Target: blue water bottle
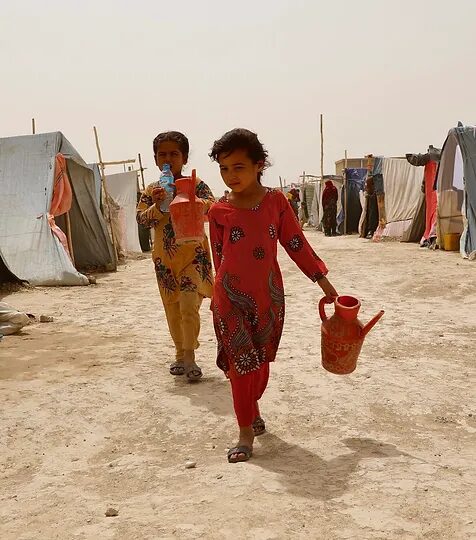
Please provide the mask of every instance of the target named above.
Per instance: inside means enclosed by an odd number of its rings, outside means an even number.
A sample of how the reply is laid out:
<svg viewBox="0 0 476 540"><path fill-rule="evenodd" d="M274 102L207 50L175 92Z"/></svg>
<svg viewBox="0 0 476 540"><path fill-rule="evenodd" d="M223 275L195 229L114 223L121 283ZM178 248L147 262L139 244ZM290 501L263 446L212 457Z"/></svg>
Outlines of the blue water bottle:
<svg viewBox="0 0 476 540"><path fill-rule="evenodd" d="M164 200L160 203L160 210L163 212L169 212L169 206L173 199L174 195L174 189L173 185L174 181L174 177L171 171L169 164L164 164L162 168L161 176L159 181L160 187L164 188L166 192L166 196Z"/></svg>

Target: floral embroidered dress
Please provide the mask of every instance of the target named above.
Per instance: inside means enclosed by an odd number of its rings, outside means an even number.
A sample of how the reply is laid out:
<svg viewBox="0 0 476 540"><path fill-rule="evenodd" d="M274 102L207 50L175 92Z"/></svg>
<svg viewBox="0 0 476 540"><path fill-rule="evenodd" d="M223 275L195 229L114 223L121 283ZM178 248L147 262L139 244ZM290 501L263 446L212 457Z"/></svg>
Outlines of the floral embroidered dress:
<svg viewBox="0 0 476 540"><path fill-rule="evenodd" d="M238 209L223 198L210 209L209 214L212 251L216 273L212 304L213 319L218 343L217 366L227 373L231 362L238 373L243 375L259 369L263 363L274 361L283 329L285 308L283 281L277 259L277 244L278 240L303 273L315 282L327 274L327 269L324 263L315 253L304 236L291 206L285 196L278 190L268 190L261 203L253 209Z"/></svg>
<svg viewBox="0 0 476 540"><path fill-rule="evenodd" d="M145 227L154 229L154 243L152 256L154 263L159 288L163 302L168 304L178 302L180 292L185 291L198 293L204 297L211 297L213 282L212 268L209 244L206 236L202 243L176 245L175 236L169 213L164 213L152 202L152 193L154 188L159 187L159 183L155 182L149 185L142 194L137 207L137 221ZM202 199L207 209L213 204L214 198L210 188L202 181L198 181L196 191L196 196Z"/></svg>

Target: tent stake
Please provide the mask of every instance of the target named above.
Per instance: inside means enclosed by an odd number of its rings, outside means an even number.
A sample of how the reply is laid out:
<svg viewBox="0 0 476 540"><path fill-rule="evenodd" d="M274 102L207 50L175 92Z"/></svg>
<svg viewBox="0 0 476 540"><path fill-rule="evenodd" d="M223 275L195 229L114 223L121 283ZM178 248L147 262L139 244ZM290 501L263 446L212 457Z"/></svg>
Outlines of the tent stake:
<svg viewBox="0 0 476 540"><path fill-rule="evenodd" d="M102 185L105 194L106 204L108 211L108 221L110 226L111 232L111 236L114 250L115 264L117 265L118 258L117 251L117 245L112 222L112 213L110 205L109 196L106 183L104 163L102 159L98 137L97 130L95 126L93 127L98 155L101 174Z"/></svg>

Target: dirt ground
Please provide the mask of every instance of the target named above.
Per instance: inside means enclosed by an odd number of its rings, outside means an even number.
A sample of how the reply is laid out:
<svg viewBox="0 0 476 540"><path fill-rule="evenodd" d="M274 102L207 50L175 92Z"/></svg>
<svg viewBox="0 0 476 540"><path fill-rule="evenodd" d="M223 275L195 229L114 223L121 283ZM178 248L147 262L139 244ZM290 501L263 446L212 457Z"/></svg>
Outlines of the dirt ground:
<svg viewBox="0 0 476 540"><path fill-rule="evenodd" d="M215 343L208 302L203 305L203 325L199 360L206 373L203 382L193 385L168 375L168 364L173 354L150 260L132 261L113 274L99 276L96 287L21 290L5 296L5 301L28 313L53 315L54 323L36 324L0 342L0 536L1 540L106 539L126 540L168 538L191 539L476 539L475 487L476 413L474 405L474 370L476 343L476 266L453 253L434 252L399 243L376 244L352 237L330 239L311 231L307 236L331 268L331 278L339 291L362 297L364 322L382 307L387 313L367 339L355 374L335 377L320 367L319 323L316 309L319 293L317 286L308 281L285 255L281 256L287 296L287 318L281 348L261 407L270 432L257 440L252 461L234 466L226 462L226 450L236 439L228 382L215 366ZM109 506L118 510L118 517L104 516ZM197 461L196 469L185 469L186 460Z"/></svg>

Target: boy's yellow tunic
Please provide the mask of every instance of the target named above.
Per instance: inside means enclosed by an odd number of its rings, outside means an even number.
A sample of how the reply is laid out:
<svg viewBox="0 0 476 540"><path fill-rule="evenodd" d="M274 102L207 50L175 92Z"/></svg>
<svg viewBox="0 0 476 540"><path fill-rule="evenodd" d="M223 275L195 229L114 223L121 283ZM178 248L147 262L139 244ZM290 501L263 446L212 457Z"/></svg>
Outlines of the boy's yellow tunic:
<svg viewBox="0 0 476 540"><path fill-rule="evenodd" d="M205 236L203 243L197 243L177 245L169 213L163 213L152 201L152 192L154 188L160 187L158 181L148 186L141 196L137 209L137 221L145 227L154 229L154 244L152 256L162 299L165 304L178 302L180 291L196 292L205 297L211 297L213 282L212 265L208 240ZM213 194L210 189L203 181L199 181L196 190L196 196L203 200L207 212L214 200Z"/></svg>
<svg viewBox="0 0 476 540"><path fill-rule="evenodd" d="M143 226L154 229L154 244L152 256L160 292L164 306L171 335L176 347L177 359L183 358L184 350L195 350L198 346L198 337L200 329L199 309L203 297L212 298L213 278L210 250L207 237L200 243L177 245L169 213L160 212L159 205L154 204L152 198L153 189L160 186L157 182L149 185L141 195L137 208L137 221ZM215 201L210 188L202 181L198 181L195 194L204 202L206 212Z"/></svg>

